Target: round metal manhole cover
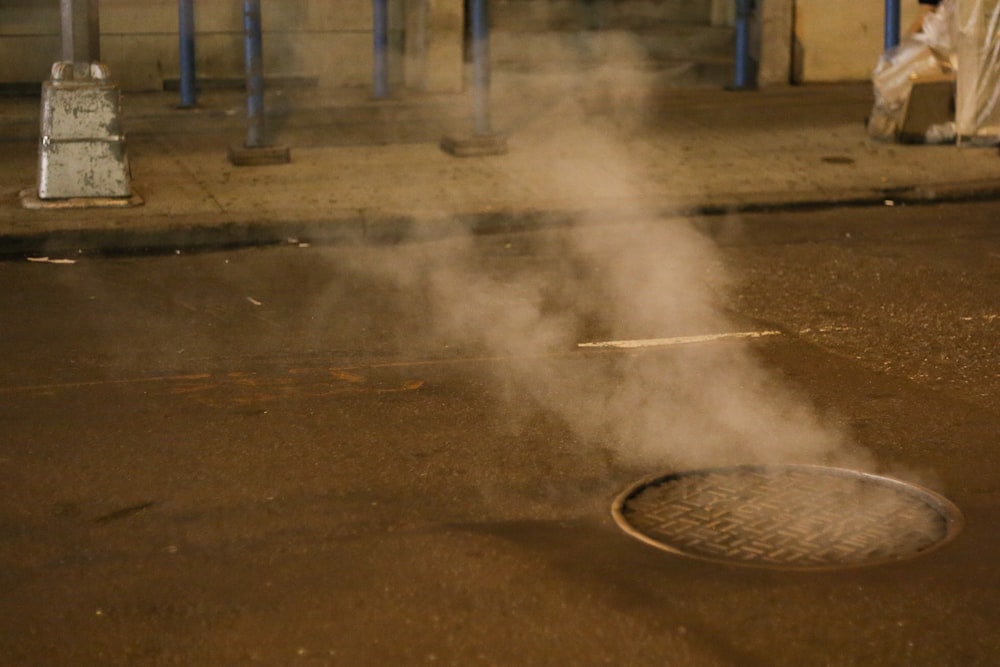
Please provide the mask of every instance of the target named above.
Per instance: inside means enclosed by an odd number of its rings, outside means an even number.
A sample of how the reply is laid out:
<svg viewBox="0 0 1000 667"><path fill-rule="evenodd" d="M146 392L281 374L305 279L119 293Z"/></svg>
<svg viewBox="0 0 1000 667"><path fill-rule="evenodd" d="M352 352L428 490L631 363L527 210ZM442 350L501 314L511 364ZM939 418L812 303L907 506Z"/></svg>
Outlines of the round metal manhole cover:
<svg viewBox="0 0 1000 667"><path fill-rule="evenodd" d="M835 569L895 561L926 553L952 539L962 528L962 515L950 501L926 489L882 476L849 470L807 465L745 466L701 470L664 475L639 482L616 498L612 512L617 523L630 535L669 552L709 561L775 569L810 570Z"/></svg>

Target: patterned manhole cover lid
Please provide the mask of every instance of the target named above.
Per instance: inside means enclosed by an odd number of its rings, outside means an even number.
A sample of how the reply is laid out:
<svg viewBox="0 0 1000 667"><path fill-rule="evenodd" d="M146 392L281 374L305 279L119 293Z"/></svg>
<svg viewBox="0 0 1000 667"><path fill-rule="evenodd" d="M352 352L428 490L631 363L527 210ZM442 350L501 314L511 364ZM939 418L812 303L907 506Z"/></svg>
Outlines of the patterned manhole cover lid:
<svg viewBox="0 0 1000 667"><path fill-rule="evenodd" d="M668 551L705 560L776 569L821 570L889 562L923 554L951 540L961 530L962 515L950 501L930 491L894 479L856 471L807 465L743 466L676 473L643 480L621 494L614 503L613 516L621 528L638 539Z"/></svg>

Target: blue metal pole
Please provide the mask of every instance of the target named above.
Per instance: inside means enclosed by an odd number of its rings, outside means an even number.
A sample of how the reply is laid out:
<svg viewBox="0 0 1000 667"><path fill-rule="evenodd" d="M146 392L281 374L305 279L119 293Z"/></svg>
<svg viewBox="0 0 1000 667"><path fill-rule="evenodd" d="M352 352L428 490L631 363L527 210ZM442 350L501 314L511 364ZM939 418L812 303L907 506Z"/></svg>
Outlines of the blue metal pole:
<svg viewBox="0 0 1000 667"><path fill-rule="evenodd" d="M179 26L180 78L181 107L189 108L197 105L195 53L195 26L193 0L178 0Z"/></svg>
<svg viewBox="0 0 1000 667"><path fill-rule="evenodd" d="M474 86L473 96L474 114L474 135L491 135L491 126L489 92L490 83L489 40L489 31L487 5L487 0L471 0L471 19Z"/></svg>
<svg viewBox="0 0 1000 667"><path fill-rule="evenodd" d="M248 127L246 147L250 148L265 147L265 137L264 105L263 94L264 88L262 50L262 33L260 0L244 0L245 59L247 98L247 119Z"/></svg>
<svg viewBox="0 0 1000 667"><path fill-rule="evenodd" d="M751 77L750 48L750 24L753 8L753 0L736 0L735 51L735 64L733 89L744 89L752 87Z"/></svg>
<svg viewBox="0 0 1000 667"><path fill-rule="evenodd" d="M888 50L898 45L900 41L900 0L885 0L884 49Z"/></svg>
<svg viewBox="0 0 1000 667"><path fill-rule="evenodd" d="M388 61L387 57L388 47L388 0L373 0L373 25L374 69L373 75L374 83L374 96L380 98L388 96Z"/></svg>

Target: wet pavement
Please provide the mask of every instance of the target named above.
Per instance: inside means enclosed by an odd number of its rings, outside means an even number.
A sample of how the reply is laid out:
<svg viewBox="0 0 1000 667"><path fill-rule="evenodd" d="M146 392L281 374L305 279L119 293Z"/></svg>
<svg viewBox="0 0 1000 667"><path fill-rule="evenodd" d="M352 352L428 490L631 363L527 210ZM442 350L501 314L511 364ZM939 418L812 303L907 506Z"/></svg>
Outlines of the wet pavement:
<svg viewBox="0 0 1000 667"><path fill-rule="evenodd" d="M671 664L676 665L992 665L1000 649L998 626L1000 531L998 284L1000 245L995 202L763 213L565 227L367 247L284 243L279 247L112 258L78 254L76 264L1 262L0 391L0 462L6 480L0 508L1 662L13 665ZM939 491L957 504L967 523L955 541L932 553L898 563L820 573L751 570L665 554L620 532L609 512L615 495L645 475L707 466L779 461L835 463L885 473ZM779 335L623 350L578 348L579 343L775 330Z"/></svg>
<svg viewBox="0 0 1000 667"><path fill-rule="evenodd" d="M0 98L0 253L0 346L0 463L5 479L0 510L0 663L14 665L379 665L383 664L992 665L999 650L1000 478L996 440L1000 419L997 203L1000 172L996 149L872 144L862 128L872 100L868 85L836 85L736 93L712 90L644 91L624 85L531 77L499 83L494 91L496 128L508 135L508 155L462 160L443 154L437 141L471 126L462 96L369 100L363 91L271 90L272 136L293 150L289 165L235 169L224 156L243 137L240 93L209 91L196 111L177 110L171 93L125 95L125 124L135 187L145 205L132 209L24 210L17 195L35 181L38 100ZM820 573L751 570L664 554L622 533L611 518L611 500L644 476L707 466L790 462L833 464L883 473L944 493L964 514L965 528L952 544L905 562ZM656 339L675 342L629 350L579 347L579 343Z"/></svg>

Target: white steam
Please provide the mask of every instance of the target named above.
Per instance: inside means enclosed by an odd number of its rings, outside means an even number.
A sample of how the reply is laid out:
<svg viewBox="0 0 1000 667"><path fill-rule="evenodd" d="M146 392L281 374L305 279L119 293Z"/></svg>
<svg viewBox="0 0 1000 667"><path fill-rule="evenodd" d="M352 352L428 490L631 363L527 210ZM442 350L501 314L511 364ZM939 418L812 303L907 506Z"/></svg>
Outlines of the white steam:
<svg viewBox="0 0 1000 667"><path fill-rule="evenodd" d="M847 436L763 367L744 342L723 341L658 350L595 353L577 350L578 342L714 334L740 330L718 306L730 283L713 243L685 221L662 219L642 205L651 191L641 174L651 173L635 148L632 120L589 118L564 101L556 112L522 128L511 139L511 156L493 159L516 161L518 177L531 183L538 201L601 200L600 213L585 214L572 229L539 235L541 261L492 264L480 254L478 240L471 236L460 243L417 247L377 269L427 303L427 316L442 344L504 359L495 365L512 403L522 410L525 404L559 415L581 440L616 452L624 464L686 468L743 463L820 463L870 467L866 455L850 445ZM546 156L531 163L520 162L519 143L531 142L530 154Z"/></svg>
<svg viewBox="0 0 1000 667"><path fill-rule="evenodd" d="M625 464L687 468L744 463L829 463L858 466L865 463L843 434L760 364L743 341L719 341L662 349L602 352L579 351L576 344L595 338L620 339L718 333L736 330L717 307L718 263L710 244L682 222L661 221L645 224L581 225L562 233L543 250L545 269L517 270L506 264L494 268L485 263L471 237L464 244L426 247L396 260L389 270L408 290L416 290L425 298L434 334L443 345L500 359L494 366L511 402L522 410L526 404L557 414L583 441L614 450Z"/></svg>

